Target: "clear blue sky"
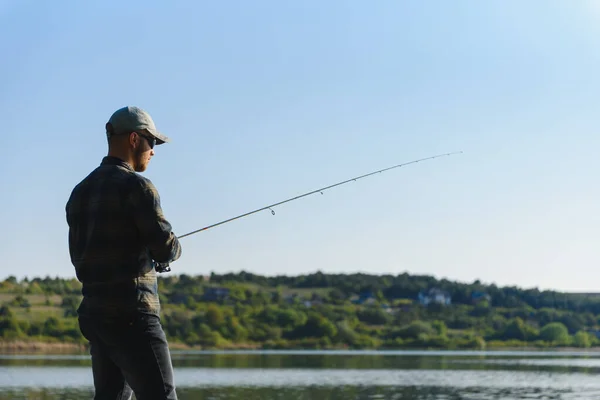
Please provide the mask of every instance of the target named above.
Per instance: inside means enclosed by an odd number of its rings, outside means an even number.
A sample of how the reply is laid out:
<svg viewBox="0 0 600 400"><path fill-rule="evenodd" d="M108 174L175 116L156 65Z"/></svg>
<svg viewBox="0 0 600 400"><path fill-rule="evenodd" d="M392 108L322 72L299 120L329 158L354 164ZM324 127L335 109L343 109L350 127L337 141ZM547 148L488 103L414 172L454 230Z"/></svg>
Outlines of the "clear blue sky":
<svg viewBox="0 0 600 400"><path fill-rule="evenodd" d="M158 148L146 176L159 188L165 213L177 235L372 170L441 153L461 150L465 153L397 169L278 207L275 216L266 211L183 239L183 257L172 265L173 273L204 274L244 270L259 274L346 273L356 272L429 274L447 279L577 291L600 291L600 2L535 0L442 1L246 1L213 2L105 1L97 2L0 0L0 117L3 138L0 162L0 253L3 264L0 276L75 276L68 254L64 206L73 186L98 165L107 150L103 127L113 110L126 105L138 105L151 113L158 127L174 140Z"/></svg>

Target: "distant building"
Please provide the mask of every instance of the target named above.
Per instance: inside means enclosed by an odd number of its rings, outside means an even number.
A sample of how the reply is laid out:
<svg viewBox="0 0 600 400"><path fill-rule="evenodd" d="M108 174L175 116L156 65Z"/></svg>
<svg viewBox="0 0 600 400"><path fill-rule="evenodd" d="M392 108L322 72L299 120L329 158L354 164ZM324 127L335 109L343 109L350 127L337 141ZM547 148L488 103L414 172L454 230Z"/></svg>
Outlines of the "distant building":
<svg viewBox="0 0 600 400"><path fill-rule="evenodd" d="M446 291L436 288L432 288L427 291L421 291L418 295L418 300L420 304L427 305L434 303L435 304L440 304L447 305L451 304L451 298L450 294Z"/></svg>
<svg viewBox="0 0 600 400"><path fill-rule="evenodd" d="M395 308L386 303L383 303L381 306L382 309L386 312L390 314L394 314L399 312L400 310L401 312L400 308L397 307Z"/></svg>
<svg viewBox="0 0 600 400"><path fill-rule="evenodd" d="M491 301L491 296L484 292L476 291L471 294L471 301L473 304L477 304L483 301L487 301L489 304Z"/></svg>
<svg viewBox="0 0 600 400"><path fill-rule="evenodd" d="M376 302L377 300L374 294L371 291L367 291L362 293L358 296L355 296L351 298L352 303L362 305L370 305Z"/></svg>
<svg viewBox="0 0 600 400"><path fill-rule="evenodd" d="M229 298L230 289L221 287L206 287L203 296L203 300L208 301L216 301L225 300Z"/></svg>
<svg viewBox="0 0 600 400"><path fill-rule="evenodd" d="M308 308L318 305L324 304L324 299L317 295L313 295L310 300L306 298L295 293L284 297L284 301L290 304L296 304L294 303L302 304Z"/></svg>
<svg viewBox="0 0 600 400"><path fill-rule="evenodd" d="M304 300L303 303L304 306L308 308L318 305L322 304L322 302L318 301L308 300Z"/></svg>
<svg viewBox="0 0 600 400"><path fill-rule="evenodd" d="M284 301L290 304L293 304L299 297L296 293L292 293L294 294L291 294L284 296Z"/></svg>
<svg viewBox="0 0 600 400"><path fill-rule="evenodd" d="M320 296L314 293L311 299L304 302L305 306L307 307L311 307L324 304L325 303L325 299Z"/></svg>

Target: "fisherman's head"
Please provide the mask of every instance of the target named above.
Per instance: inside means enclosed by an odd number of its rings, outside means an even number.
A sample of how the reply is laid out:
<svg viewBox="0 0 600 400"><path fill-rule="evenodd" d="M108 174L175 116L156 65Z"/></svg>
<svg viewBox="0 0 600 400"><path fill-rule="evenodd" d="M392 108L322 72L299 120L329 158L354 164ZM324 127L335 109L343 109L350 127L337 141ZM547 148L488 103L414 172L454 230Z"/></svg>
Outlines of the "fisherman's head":
<svg viewBox="0 0 600 400"><path fill-rule="evenodd" d="M126 106L114 112L106 124L106 133L109 145L109 154L118 157L131 164L134 170L138 172L145 171L154 153L154 146L169 142L169 138L158 131L150 115L145 111L137 107L131 106Z"/></svg>

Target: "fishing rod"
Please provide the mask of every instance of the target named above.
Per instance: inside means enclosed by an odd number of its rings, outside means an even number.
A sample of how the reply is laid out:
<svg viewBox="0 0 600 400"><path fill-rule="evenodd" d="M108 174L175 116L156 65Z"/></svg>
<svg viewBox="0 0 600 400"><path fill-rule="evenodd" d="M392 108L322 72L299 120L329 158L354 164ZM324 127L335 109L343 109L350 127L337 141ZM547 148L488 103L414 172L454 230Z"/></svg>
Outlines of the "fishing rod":
<svg viewBox="0 0 600 400"><path fill-rule="evenodd" d="M318 189L275 203L231 218L212 224L200 229L195 230L179 236L176 238L181 239L223 224L257 213L261 211L270 210L273 216L275 213L271 208L317 193L323 194L323 191L354 181L373 175L404 166L441 157L462 153L462 151L457 152L454 152L436 155L396 165L362 175ZM167 272L171 270L168 264L164 263L155 263L156 272Z"/></svg>

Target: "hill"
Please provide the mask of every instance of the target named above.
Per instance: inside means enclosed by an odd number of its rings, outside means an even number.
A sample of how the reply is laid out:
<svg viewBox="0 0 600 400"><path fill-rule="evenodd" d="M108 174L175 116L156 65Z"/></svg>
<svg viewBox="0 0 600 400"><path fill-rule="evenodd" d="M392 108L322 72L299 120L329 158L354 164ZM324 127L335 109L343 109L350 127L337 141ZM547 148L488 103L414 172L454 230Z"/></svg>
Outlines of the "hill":
<svg viewBox="0 0 600 400"><path fill-rule="evenodd" d="M454 282L423 275L326 274L319 272L307 275L267 277L243 272L197 276L167 274L159 278L159 289L163 308L161 317L168 337L174 347L223 348L403 348L472 349L512 347L589 347L598 345L600 296L592 293L568 293L486 285L478 281L471 283ZM5 348L15 343L58 343L84 347L85 341L77 327L76 310L80 300L80 284L77 280L46 277L20 280L10 277L0 283L0 336Z"/></svg>

